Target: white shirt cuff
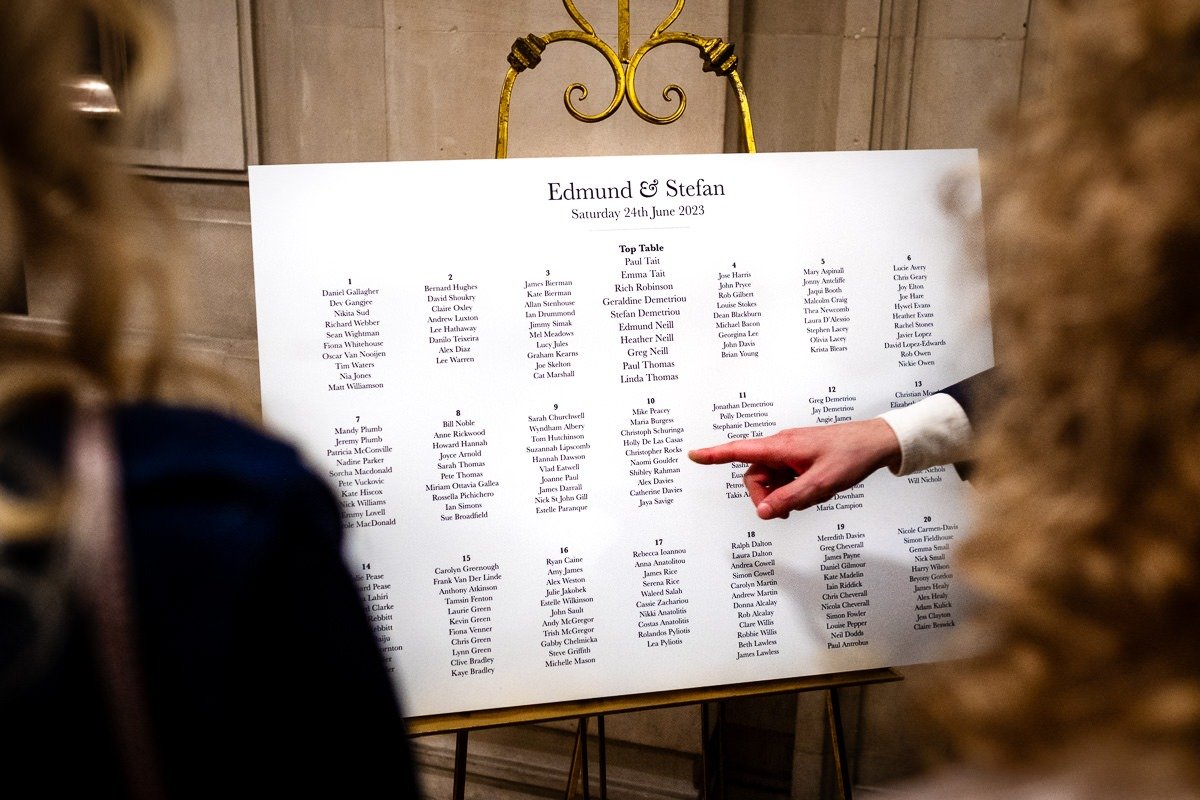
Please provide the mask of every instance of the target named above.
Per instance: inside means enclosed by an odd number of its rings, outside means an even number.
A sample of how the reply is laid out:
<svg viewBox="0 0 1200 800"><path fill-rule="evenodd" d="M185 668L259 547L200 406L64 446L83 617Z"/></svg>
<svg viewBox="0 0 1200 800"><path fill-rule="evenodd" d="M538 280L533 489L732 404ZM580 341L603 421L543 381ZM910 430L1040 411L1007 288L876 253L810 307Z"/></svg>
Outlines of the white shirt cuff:
<svg viewBox="0 0 1200 800"><path fill-rule="evenodd" d="M900 444L901 460L899 468L893 471L898 476L905 476L937 465L954 463L969 458L972 441L972 430L966 414L959 404L947 394L937 393L906 407L891 410L880 415L894 431Z"/></svg>

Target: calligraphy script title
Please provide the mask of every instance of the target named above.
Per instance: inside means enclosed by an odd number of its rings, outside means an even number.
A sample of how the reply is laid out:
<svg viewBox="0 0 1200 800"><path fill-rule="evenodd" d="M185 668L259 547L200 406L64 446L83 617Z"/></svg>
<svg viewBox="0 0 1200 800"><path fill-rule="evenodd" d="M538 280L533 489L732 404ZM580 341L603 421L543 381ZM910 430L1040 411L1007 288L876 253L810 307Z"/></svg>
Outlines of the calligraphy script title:
<svg viewBox="0 0 1200 800"><path fill-rule="evenodd" d="M632 179L624 183L604 186L578 186L573 182L568 182L565 186L560 182L548 182L549 201L565 200L570 201L591 200L634 199L634 187ZM700 177L691 182L684 182L673 179L666 179L661 186L663 196L670 198L679 197L703 197L726 196L724 184L709 182ZM657 179L640 181L637 191L641 198L652 198L658 196L661 182Z"/></svg>

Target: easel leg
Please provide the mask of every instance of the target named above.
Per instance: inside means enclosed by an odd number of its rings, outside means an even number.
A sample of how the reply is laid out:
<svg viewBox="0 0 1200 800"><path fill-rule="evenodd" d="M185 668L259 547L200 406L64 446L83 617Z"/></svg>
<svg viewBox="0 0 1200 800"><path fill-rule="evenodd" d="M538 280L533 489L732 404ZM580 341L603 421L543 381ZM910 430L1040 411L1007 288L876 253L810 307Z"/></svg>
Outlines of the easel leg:
<svg viewBox="0 0 1200 800"><path fill-rule="evenodd" d="M599 758L599 772L600 800L607 800L606 746L605 729L605 718L603 714L597 715Z"/></svg>
<svg viewBox="0 0 1200 800"><path fill-rule="evenodd" d="M453 783L453 800L464 800L465 794L468 735L466 730L457 732L456 738L455 761Z"/></svg>
<svg viewBox="0 0 1200 800"><path fill-rule="evenodd" d="M827 716L831 748L840 796L844 800L852 800L852 788L849 764L845 743L838 692L837 688L831 688L826 691Z"/></svg>
<svg viewBox="0 0 1200 800"><path fill-rule="evenodd" d="M583 800L590 800L589 758L587 744L588 728L589 718L585 717L580 719L579 728L579 737L581 760L581 771L583 791Z"/></svg>
<svg viewBox="0 0 1200 800"><path fill-rule="evenodd" d="M702 767L700 796L706 800L722 800L724 796L723 763L723 739L724 705L719 701L715 703L716 709L715 721L710 722L710 703L700 703L702 740L701 745Z"/></svg>
<svg viewBox="0 0 1200 800"><path fill-rule="evenodd" d="M578 719L577 733L573 749L567 787L565 795L566 800L576 800L581 782L583 800L589 800L590 794L588 767L587 742L588 717L582 717Z"/></svg>

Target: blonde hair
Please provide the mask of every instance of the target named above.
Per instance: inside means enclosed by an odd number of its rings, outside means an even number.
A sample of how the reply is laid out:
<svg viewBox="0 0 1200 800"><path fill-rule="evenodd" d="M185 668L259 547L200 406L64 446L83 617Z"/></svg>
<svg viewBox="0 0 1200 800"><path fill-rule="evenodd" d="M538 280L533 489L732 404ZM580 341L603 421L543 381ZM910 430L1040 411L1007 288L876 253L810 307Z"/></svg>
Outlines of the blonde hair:
<svg viewBox="0 0 1200 800"><path fill-rule="evenodd" d="M992 266L999 357L1010 388L980 446L981 515L977 529L959 552L959 572L981 595L980 623L989 646L984 654L956 667L933 711L950 728L964 754L978 761L1013 765L1056 755L1089 736L1177 745L1194 766L1200 746L1200 637L1194 627L1200 608L1200 3L1193 0L1059 2L1056 78L1039 104L1016 122L1012 143L992 175L997 194L991 210L999 240Z"/></svg>
<svg viewBox="0 0 1200 800"><path fill-rule="evenodd" d="M0 419L7 418L32 398L55 394L73 396L84 390L113 400L157 395L173 358L174 314L170 291L169 216L149 186L117 162L125 133L138 114L164 91L168 57L161 21L138 0L0 0L0 179L0 276L13 285L24 268L49 276L66 297L65 327L47 332L47 326L22 325L12 318L0 325ZM121 119L99 126L70 108L65 85L79 74L84 63L84 30L90 20L106 33L123 38L134 55ZM49 533L58 503L0 492L0 539ZM131 320L136 314L141 330L130 336Z"/></svg>

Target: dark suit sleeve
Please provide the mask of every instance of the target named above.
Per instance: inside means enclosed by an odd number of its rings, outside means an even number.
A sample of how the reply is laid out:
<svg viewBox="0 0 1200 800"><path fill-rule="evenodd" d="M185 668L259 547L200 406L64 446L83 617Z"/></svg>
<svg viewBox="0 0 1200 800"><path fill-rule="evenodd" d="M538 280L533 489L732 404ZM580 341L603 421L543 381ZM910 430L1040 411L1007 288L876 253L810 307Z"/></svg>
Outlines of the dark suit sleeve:
<svg viewBox="0 0 1200 800"><path fill-rule="evenodd" d="M993 367L938 391L954 398L964 410L974 427L978 427L988 419L992 410L1002 395L997 370Z"/></svg>
<svg viewBox="0 0 1200 800"><path fill-rule="evenodd" d="M132 562L151 717L168 794L174 798L348 797L417 797L403 722L393 688L391 667L381 654L353 579L342 560L339 509L331 490L301 463L294 450L245 426L206 412L143 406L122 411L120 428Z"/></svg>
<svg viewBox="0 0 1200 800"><path fill-rule="evenodd" d="M995 407L1003 395L999 374L996 368L992 367L938 391L952 397L963 409L971 423L973 429L977 430L989 420ZM969 480L973 471L973 462L969 460L955 463L954 467L962 479Z"/></svg>
<svg viewBox="0 0 1200 800"><path fill-rule="evenodd" d="M348 792L365 796L417 797L405 730L392 685L392 665L382 658L358 591L340 557L341 526L334 500L325 486L314 479L296 485L280 518L280 528L248 592L236 649L244 653L246 668L239 683L242 703L256 711L246 717L260 725L271 752L256 752L251 763L264 779L263 791L274 796L338 796Z"/></svg>

